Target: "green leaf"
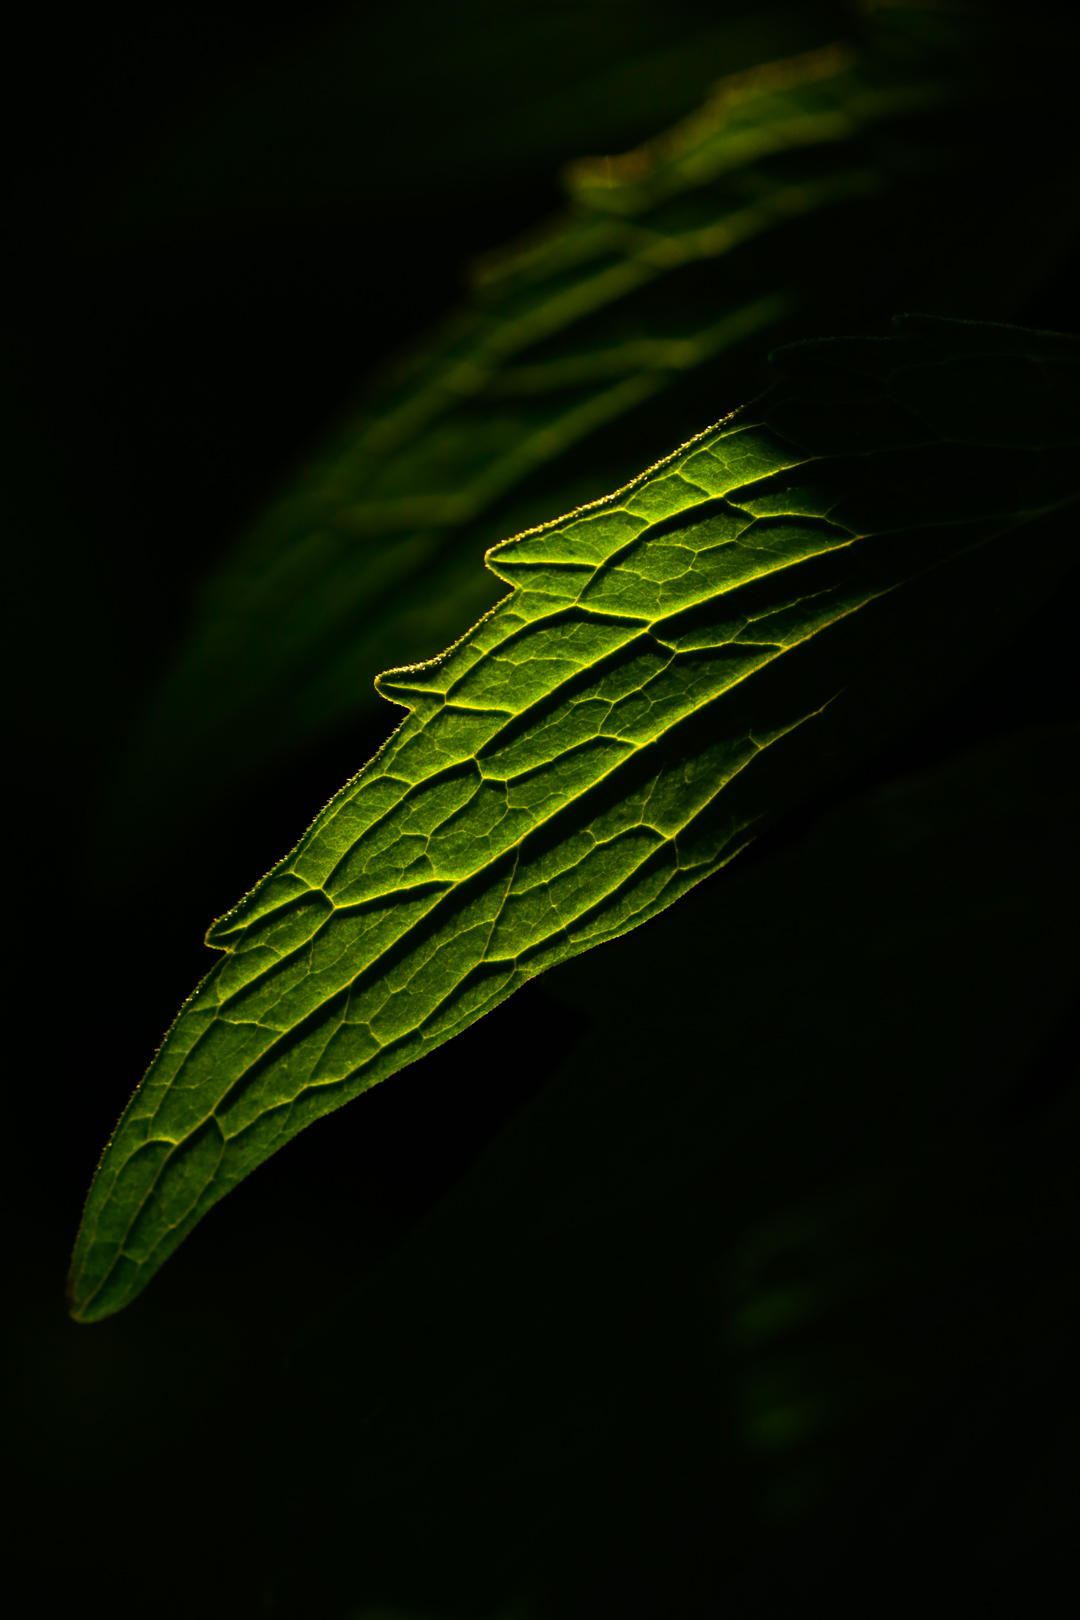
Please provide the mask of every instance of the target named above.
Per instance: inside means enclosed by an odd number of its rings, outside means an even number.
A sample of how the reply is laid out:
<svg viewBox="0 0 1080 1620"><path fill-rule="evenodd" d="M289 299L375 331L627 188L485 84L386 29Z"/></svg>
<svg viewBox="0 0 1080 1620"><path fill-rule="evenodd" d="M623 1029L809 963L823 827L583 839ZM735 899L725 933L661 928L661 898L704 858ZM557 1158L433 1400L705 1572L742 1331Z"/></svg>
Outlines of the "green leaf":
<svg viewBox="0 0 1080 1620"><path fill-rule="evenodd" d="M82 1320L103 1317L129 1301L215 1201L301 1129L466 1027L543 969L637 926L731 859L766 822L904 721L946 677L1000 635L1073 554L1073 519L1053 521L1079 494L1075 447L1080 434L1080 341L1004 327L906 317L894 339L814 341L778 352L783 379L763 400L708 431L615 495L493 548L487 561L512 592L443 658L382 676L379 690L411 711L378 755L324 810L295 850L207 935L227 953L185 1006L119 1124L92 1184L73 1260L70 1308Z"/></svg>
<svg viewBox="0 0 1080 1620"><path fill-rule="evenodd" d="M835 298L838 274L866 281L869 254L885 252L893 276L895 220L884 213L863 220L858 261L812 235L820 219L864 207L944 161L927 148L928 119L977 88L971 40L960 62L921 46L903 60L841 42L727 77L701 107L667 133L620 157L584 160L566 169L568 212L541 232L473 266L470 304L374 386L363 408L242 538L198 595L186 640L136 726L117 786L114 810L118 870L130 869L136 849L176 836L192 811L237 780L374 708L373 678L380 669L430 656L497 599L491 580L476 565L486 545L610 491L739 396L715 369L733 352L810 301ZM924 200L908 231L926 253L938 228ZM605 449L576 466L572 452L606 431ZM943 152L956 135L938 133Z"/></svg>

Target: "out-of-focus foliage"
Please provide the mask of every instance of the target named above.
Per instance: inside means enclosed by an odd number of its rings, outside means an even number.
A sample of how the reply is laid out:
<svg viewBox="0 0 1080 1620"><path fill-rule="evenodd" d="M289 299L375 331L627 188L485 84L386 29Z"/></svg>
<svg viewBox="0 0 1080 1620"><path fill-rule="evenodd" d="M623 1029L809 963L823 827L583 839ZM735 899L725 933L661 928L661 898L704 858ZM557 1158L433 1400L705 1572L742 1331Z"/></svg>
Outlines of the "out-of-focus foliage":
<svg viewBox="0 0 1080 1620"><path fill-rule="evenodd" d="M1001 620L1074 556L1072 506L1080 495L1080 341L1000 326L908 317L892 339L815 341L778 351L782 380L772 392L615 495L492 549L488 566L513 591L443 658L382 676L379 689L412 712L376 758L322 813L297 848L207 936L228 953L185 1006L110 1142L89 1195L71 1272L72 1312L86 1320L112 1313L135 1295L211 1206L300 1130L461 1031L542 970L638 926L723 865L762 827L942 692L954 644L962 666L1001 636Z"/></svg>
<svg viewBox="0 0 1080 1620"><path fill-rule="evenodd" d="M845 298L857 307L868 286L911 259L930 260L956 227L933 185L982 163L1002 84L1002 36L977 14L903 8L878 13L867 37L841 40L722 79L702 106L664 134L618 157L577 161L565 170L568 211L534 235L474 264L469 306L386 373L357 414L241 539L200 591L186 641L140 717L117 782L114 838L129 868L140 847L165 843L200 805L219 799L230 784L370 711L378 669L432 655L495 600L495 587L476 565L484 546L611 489L736 401L727 357L771 328L787 336L814 329ZM949 276L965 276L976 295L987 277L985 242L977 237L950 248ZM696 32L675 53L710 56ZM720 42L736 50L741 39L730 23ZM1054 234L1052 207L1041 228Z"/></svg>

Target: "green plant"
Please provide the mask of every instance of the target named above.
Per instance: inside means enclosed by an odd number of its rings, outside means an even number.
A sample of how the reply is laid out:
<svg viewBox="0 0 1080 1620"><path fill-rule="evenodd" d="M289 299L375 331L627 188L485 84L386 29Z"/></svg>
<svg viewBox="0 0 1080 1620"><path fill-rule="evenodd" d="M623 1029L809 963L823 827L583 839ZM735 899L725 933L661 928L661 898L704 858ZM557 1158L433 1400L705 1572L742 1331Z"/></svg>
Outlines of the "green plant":
<svg viewBox="0 0 1080 1620"><path fill-rule="evenodd" d="M374 752L282 861L209 931L224 955L185 1004L104 1152L84 1210L69 1281L71 1314L95 1322L126 1307L221 1197L308 1125L441 1047L466 1070L476 1026L501 1030L498 1062L512 1065L552 1008L576 1008L578 1034L540 1093L294 1361L286 1386L300 1490L284 1513L303 1550L273 1588L290 1613L367 1612L384 1597L420 1614L634 1612L676 1583L680 1612L705 1614L743 1579L753 1550L778 1546L872 1458L879 1435L1015 1345L1069 1330L1069 1296L1049 1261L931 1353L905 1322L916 1300L1053 1229L1066 1146L1042 1182L1024 1139L985 1165L964 1135L961 1075L979 1071L995 1144L1070 1007L1074 704L1041 675L1050 645L1063 652L1075 561L1080 339L1013 324L1071 229L1075 138L1047 52L1073 36L1055 18L1023 33L1007 9L863 5L849 18L672 27L671 61L715 51L729 72L694 111L652 84L672 127L621 154L564 164L564 212L471 265L464 305L374 376L355 411L210 569L121 746L102 815L97 868L128 910L169 891L178 849L215 815L252 818L327 738ZM717 1523L676 1579L682 1521L694 1522L718 1477ZM381 741L375 692L409 711ZM485 1020L520 989L517 1025Z"/></svg>

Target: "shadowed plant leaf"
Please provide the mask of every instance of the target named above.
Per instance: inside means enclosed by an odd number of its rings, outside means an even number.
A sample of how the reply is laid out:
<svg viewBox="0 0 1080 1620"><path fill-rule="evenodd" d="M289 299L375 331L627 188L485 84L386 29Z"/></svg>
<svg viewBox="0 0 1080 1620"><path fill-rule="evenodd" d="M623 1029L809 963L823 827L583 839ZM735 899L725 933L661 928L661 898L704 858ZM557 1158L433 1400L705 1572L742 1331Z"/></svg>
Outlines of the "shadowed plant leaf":
<svg viewBox="0 0 1080 1620"><path fill-rule="evenodd" d="M443 658L382 676L379 689L411 712L377 756L324 810L295 850L207 935L227 953L185 1006L111 1139L91 1188L72 1266L71 1311L84 1321L109 1314L135 1295L213 1203L301 1129L463 1029L540 971L643 923L730 859L765 823L886 736L1010 629L1073 556L1080 410L1080 342L1006 327L905 317L893 339L829 339L779 351L782 380L766 395L612 496L491 549L488 566L513 591Z"/></svg>
<svg viewBox="0 0 1080 1620"><path fill-rule="evenodd" d="M494 602L497 591L476 562L490 543L605 493L737 398L715 368L756 334L835 296L838 276L862 283L902 255L893 218L864 216L855 256L807 232L891 194L909 180L967 161L954 128L927 139L934 117L985 87L977 34L917 36L929 14L900 10L890 25L910 42L908 51L840 42L724 78L704 105L664 135L618 157L582 160L565 171L568 212L539 233L473 266L470 305L384 377L359 414L247 533L199 593L186 641L140 719L118 779L113 836L124 869L140 847L169 841L191 812L241 778L374 708L373 677L381 668L430 656ZM930 203L911 223L907 235L925 252L942 226ZM583 465L573 454L606 430L605 444ZM632 417L634 434L612 435Z"/></svg>

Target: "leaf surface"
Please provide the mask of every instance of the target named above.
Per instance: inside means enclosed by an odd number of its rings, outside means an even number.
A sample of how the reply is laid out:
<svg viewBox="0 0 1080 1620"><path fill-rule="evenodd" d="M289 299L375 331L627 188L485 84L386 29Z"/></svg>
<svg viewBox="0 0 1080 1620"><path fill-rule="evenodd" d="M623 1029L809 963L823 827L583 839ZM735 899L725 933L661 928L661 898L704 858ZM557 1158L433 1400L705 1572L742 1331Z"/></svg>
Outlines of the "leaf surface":
<svg viewBox="0 0 1080 1620"><path fill-rule="evenodd" d="M92 1186L72 1263L71 1310L85 1320L107 1315L134 1296L212 1204L302 1128L448 1039L547 967L636 927L732 858L764 823L844 764L859 729L875 738L936 669L936 644L964 634L960 605L940 624L940 603L978 599L980 576L988 570L1000 598L975 619L995 618L1047 564L1046 553L1072 555L1073 527L1028 526L1076 500L1080 341L1015 329L908 317L894 339L841 339L796 345L777 355L784 377L767 397L701 436L612 497L491 549L488 565L512 592L443 658L382 676L379 690L411 712L373 761L325 808L295 850L207 935L227 953L184 1007L110 1141Z"/></svg>

